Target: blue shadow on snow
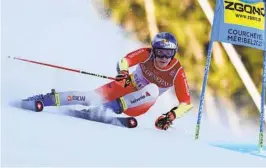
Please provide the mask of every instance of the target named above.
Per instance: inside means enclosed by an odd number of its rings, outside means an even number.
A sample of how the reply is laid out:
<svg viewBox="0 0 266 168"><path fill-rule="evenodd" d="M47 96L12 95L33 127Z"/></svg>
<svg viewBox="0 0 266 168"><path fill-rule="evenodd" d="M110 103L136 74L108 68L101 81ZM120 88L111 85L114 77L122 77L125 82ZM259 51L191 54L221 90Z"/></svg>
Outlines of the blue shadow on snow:
<svg viewBox="0 0 266 168"><path fill-rule="evenodd" d="M258 146L253 144L210 144L213 146L221 148L230 150L246 154L248 154L264 158L266 158L266 147L263 147L263 150L260 154L258 151Z"/></svg>

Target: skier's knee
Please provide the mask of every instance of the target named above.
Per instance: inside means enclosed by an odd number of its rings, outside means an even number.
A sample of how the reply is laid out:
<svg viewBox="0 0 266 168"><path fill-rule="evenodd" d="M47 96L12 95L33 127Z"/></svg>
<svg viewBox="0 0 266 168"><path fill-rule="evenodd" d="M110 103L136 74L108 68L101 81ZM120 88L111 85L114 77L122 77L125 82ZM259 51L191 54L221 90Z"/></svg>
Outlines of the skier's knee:
<svg viewBox="0 0 266 168"><path fill-rule="evenodd" d="M129 94L120 98L124 107L124 109L126 109L139 106L143 104L150 103L155 101L159 95L159 88L154 84L150 84L140 90Z"/></svg>
<svg viewBox="0 0 266 168"><path fill-rule="evenodd" d="M155 101L153 102L145 103L139 106L128 108L127 110L123 111L126 115L135 117L143 114L147 112L152 105L153 105Z"/></svg>
<svg viewBox="0 0 266 168"><path fill-rule="evenodd" d="M145 113L154 103L159 95L159 91L158 87L154 84L150 84L138 91L131 93L119 98L109 102L104 103L104 105L103 106L112 110L116 113L119 114L123 112L131 116L136 116Z"/></svg>
<svg viewBox="0 0 266 168"><path fill-rule="evenodd" d="M153 100L152 101L157 99L159 95L159 89L157 85L152 83L148 85L142 89L140 90L146 91L146 94L148 92Z"/></svg>
<svg viewBox="0 0 266 168"><path fill-rule="evenodd" d="M123 104L126 104L126 108L124 111L124 113L130 116L138 116L143 114L147 112L149 109L155 102L159 95L159 88L154 84L150 84L140 90L131 94L130 95L129 97L125 97L124 100L125 103ZM128 98L130 99L127 99Z"/></svg>
<svg viewBox="0 0 266 168"><path fill-rule="evenodd" d="M145 103L148 102L152 102L156 100L158 98L159 94L159 89L157 85L152 83L139 90L140 94L143 94L144 93L146 97L146 99Z"/></svg>

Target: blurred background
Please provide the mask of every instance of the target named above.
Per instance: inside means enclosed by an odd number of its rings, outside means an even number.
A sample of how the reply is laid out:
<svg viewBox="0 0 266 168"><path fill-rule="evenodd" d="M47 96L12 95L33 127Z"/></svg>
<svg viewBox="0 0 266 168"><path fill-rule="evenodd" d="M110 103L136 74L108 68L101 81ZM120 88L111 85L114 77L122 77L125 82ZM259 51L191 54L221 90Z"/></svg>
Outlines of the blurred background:
<svg viewBox="0 0 266 168"><path fill-rule="evenodd" d="M151 38L158 32L165 31L173 33L176 37L179 43L179 51L176 56L180 61L184 67L194 101L194 112L198 111L199 96L200 96L204 73L204 69L206 61L207 51L211 30L212 17L215 6L215 1L201 0L96 0L92 3L102 18L109 20L120 26L121 32L128 38L138 40L145 46L150 46ZM226 121L226 125L236 130L241 129L243 130L245 126L249 127L251 123L257 130L259 125L261 84L262 74L263 51L251 48L239 46L230 46L215 42L213 48L211 65L209 73L207 90L205 96L204 109L208 117L214 122L219 122Z"/></svg>

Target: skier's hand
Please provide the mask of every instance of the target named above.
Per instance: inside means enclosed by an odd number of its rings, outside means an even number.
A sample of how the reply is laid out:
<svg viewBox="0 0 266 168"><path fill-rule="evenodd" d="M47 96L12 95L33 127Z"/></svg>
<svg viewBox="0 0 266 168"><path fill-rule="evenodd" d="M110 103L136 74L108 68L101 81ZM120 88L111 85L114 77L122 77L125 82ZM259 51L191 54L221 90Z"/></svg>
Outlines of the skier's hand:
<svg viewBox="0 0 266 168"><path fill-rule="evenodd" d="M124 70L120 71L118 75L117 75L115 79L117 80L115 81L120 81L128 78L129 77L129 73L130 72Z"/></svg>
<svg viewBox="0 0 266 168"><path fill-rule="evenodd" d="M161 130L166 130L171 126L173 121L176 117L175 113L172 111L171 111L167 113L162 115L159 117L158 118L155 122L155 127Z"/></svg>
<svg viewBox="0 0 266 168"><path fill-rule="evenodd" d="M124 87L126 87L131 83L131 79L128 71L127 71L124 70L120 71L118 75L117 75L115 79L117 80L115 81L123 81L124 83Z"/></svg>

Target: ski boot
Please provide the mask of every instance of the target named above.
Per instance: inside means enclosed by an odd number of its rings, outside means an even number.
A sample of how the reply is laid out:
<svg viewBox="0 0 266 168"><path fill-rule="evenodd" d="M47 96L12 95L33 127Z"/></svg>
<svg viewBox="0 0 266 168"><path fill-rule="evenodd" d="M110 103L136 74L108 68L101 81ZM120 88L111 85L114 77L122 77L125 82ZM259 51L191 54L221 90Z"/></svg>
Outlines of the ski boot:
<svg viewBox="0 0 266 168"><path fill-rule="evenodd" d="M37 95L30 97L26 98L28 99L23 99L21 103L21 107L24 109L33 110L31 111L41 112L45 106L56 106L59 104L57 103L56 102L56 94L55 89L51 89L51 92L44 95L42 94Z"/></svg>

